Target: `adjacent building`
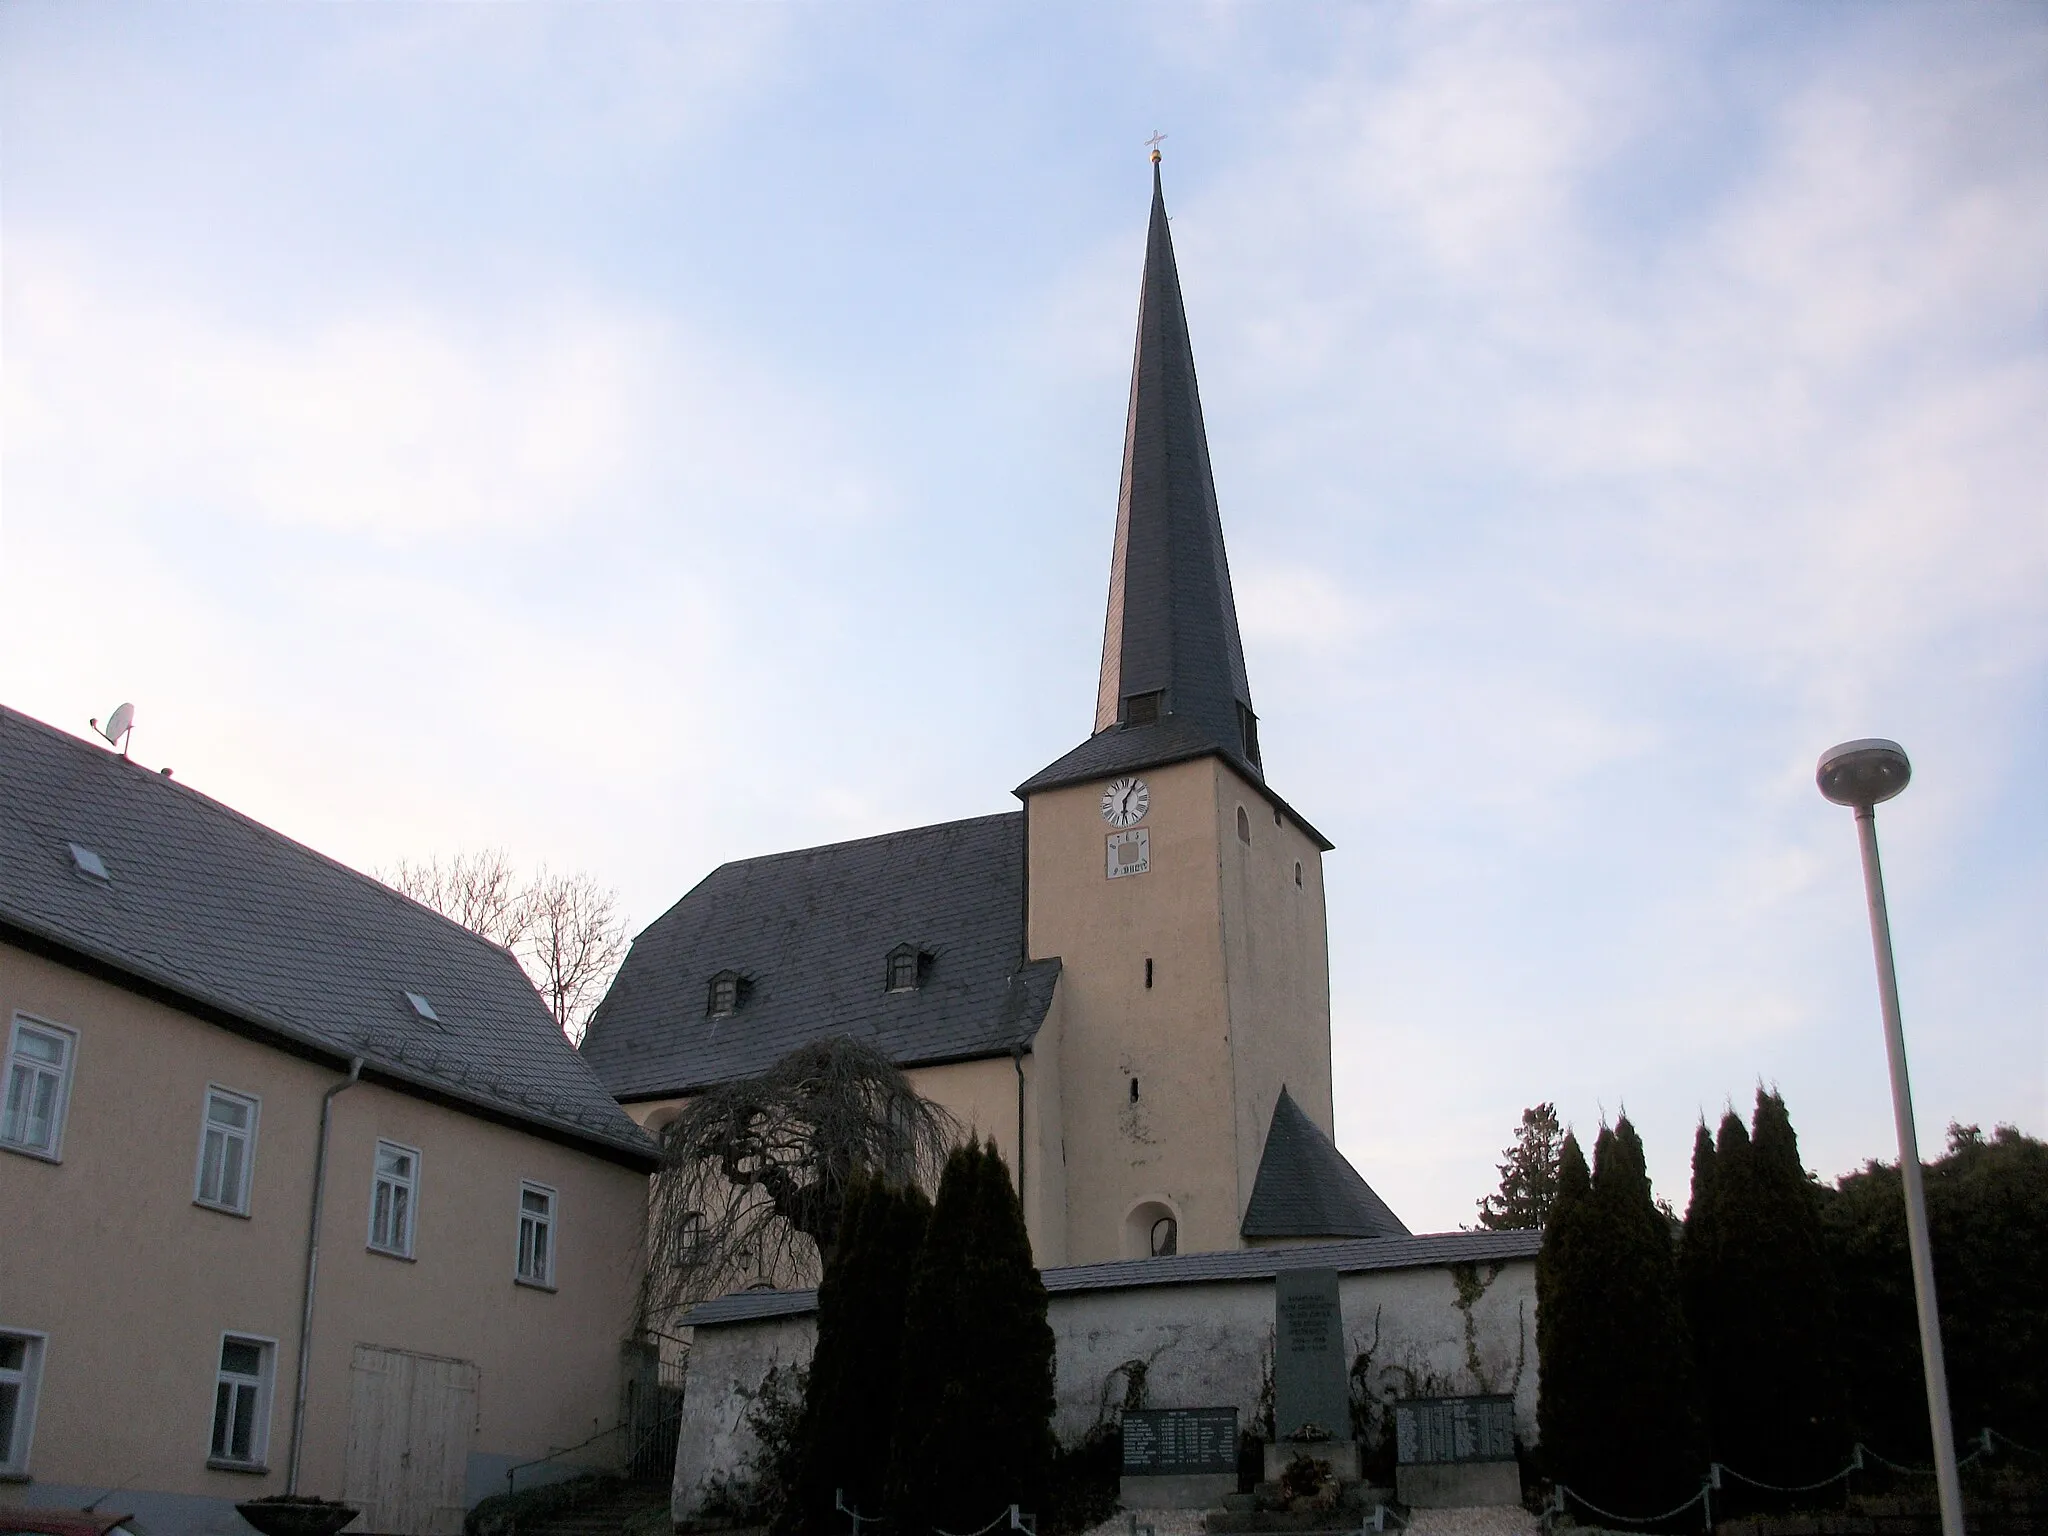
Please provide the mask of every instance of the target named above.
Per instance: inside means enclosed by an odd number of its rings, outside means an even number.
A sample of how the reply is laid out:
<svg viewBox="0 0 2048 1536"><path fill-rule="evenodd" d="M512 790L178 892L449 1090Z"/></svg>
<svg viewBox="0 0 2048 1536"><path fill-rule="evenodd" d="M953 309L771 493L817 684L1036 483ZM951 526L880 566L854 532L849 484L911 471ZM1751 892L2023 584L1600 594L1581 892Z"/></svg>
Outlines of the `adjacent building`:
<svg viewBox="0 0 2048 1536"><path fill-rule="evenodd" d="M508 951L186 786L12 711L0 710L0 1426L0 1501L76 1506L109 1490L157 1536L242 1530L233 1502L289 1489L361 1503L364 1530L446 1536L477 1496L504 1488L507 1468L580 1443L619 1422L637 1299L641 1221L653 1148L571 1049Z"/></svg>

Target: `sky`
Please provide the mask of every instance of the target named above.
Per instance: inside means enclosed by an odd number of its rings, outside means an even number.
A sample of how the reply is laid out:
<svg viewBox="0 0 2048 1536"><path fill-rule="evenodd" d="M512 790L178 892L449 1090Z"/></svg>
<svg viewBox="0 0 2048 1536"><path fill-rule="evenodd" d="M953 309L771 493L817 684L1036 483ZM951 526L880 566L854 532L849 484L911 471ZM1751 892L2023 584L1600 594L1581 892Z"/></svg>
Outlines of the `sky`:
<svg viewBox="0 0 2048 1536"><path fill-rule="evenodd" d="M1693 1126L1776 1085L1823 1177L1897 1155L1853 826L1812 784L1824 748L1873 734L1904 743L1917 777L1879 816L1922 1149L1952 1121L2048 1130L2048 169L2048 10L2036 4L911 4L142 4L5 0L0 27L0 700L72 732L132 699L136 758L361 869L486 846L612 885L637 929L723 860L1014 808L1011 789L1090 730L1150 178L1143 141L1157 129L1269 782L1338 845L1326 861L1338 1143L1415 1231L1467 1225L1525 1106L1548 1100L1583 1134L1625 1112L1643 1132L1657 1191L1683 1209Z"/></svg>

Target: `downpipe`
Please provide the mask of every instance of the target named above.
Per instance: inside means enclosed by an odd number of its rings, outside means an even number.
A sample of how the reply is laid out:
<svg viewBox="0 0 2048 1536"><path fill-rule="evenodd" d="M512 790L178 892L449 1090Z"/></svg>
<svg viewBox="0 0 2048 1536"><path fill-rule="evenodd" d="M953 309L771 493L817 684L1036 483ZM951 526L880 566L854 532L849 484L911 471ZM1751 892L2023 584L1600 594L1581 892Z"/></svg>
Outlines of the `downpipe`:
<svg viewBox="0 0 2048 1536"><path fill-rule="evenodd" d="M322 1100L310 1214L300 1334L298 1342L295 1395L291 1425L286 1494L298 1493L303 1448L305 1411L308 1399L312 1333L324 1198L324 1178L330 1138L333 1103L337 1096L358 1083L364 1063L361 1056L350 1058L348 1078L329 1087Z"/></svg>

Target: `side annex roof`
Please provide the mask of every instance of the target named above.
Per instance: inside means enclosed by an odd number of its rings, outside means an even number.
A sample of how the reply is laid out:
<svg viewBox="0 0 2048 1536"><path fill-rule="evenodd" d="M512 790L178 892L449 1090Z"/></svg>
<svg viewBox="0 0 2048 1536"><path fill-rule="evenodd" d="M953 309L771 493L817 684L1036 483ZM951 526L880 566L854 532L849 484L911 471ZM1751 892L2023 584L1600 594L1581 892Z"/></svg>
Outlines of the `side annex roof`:
<svg viewBox="0 0 2048 1536"><path fill-rule="evenodd" d="M905 1067L1006 1055L1029 1047L1050 1005L1060 968L1058 959L1023 963L1023 814L1010 812L722 864L640 934L584 1038L582 1054L613 1095L628 1102L678 1096L761 1071L797 1046L837 1034L868 1042ZM889 956L909 946L920 954L916 986L892 989ZM737 983L738 1006L714 1009L709 1002L712 979L730 976Z"/></svg>
<svg viewBox="0 0 2048 1536"><path fill-rule="evenodd" d="M1240 1231L1246 1239L1303 1238L1381 1238L1410 1236L1407 1229L1283 1086L1276 1102L1263 1153Z"/></svg>

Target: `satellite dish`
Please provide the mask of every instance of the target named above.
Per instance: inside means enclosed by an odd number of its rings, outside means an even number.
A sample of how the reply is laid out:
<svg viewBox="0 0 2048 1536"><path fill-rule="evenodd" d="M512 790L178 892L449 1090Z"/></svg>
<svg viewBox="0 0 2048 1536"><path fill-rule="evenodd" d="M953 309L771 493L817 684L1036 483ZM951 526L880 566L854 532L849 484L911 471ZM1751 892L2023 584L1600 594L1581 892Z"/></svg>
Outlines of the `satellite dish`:
<svg viewBox="0 0 2048 1536"><path fill-rule="evenodd" d="M103 728L96 719L88 723L113 746L121 747L123 738L131 733L134 714L134 704L125 702L115 708Z"/></svg>

